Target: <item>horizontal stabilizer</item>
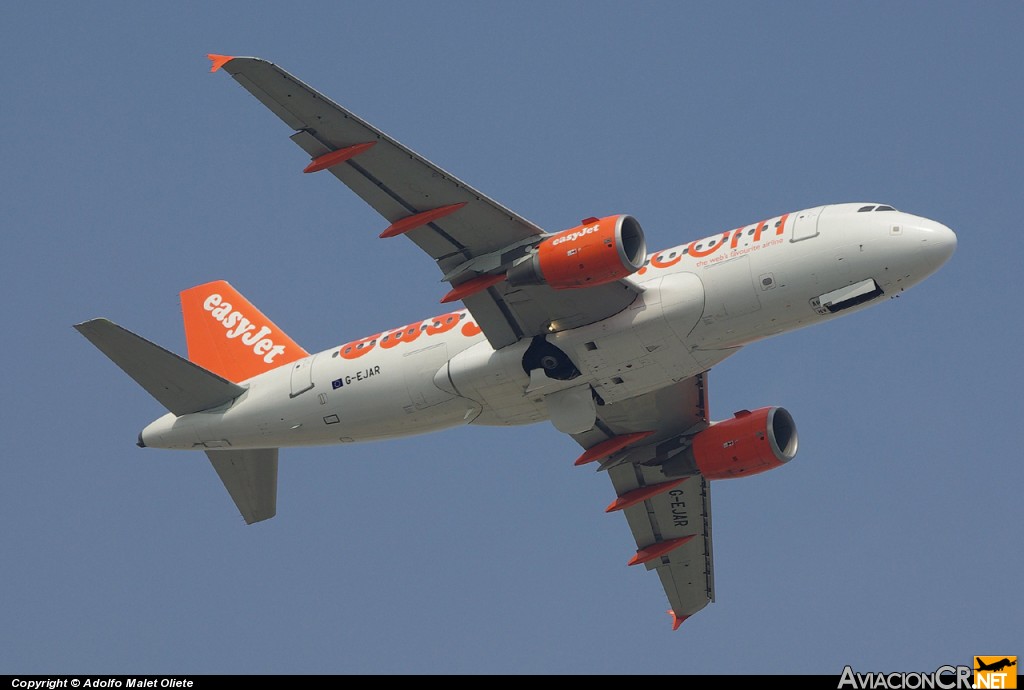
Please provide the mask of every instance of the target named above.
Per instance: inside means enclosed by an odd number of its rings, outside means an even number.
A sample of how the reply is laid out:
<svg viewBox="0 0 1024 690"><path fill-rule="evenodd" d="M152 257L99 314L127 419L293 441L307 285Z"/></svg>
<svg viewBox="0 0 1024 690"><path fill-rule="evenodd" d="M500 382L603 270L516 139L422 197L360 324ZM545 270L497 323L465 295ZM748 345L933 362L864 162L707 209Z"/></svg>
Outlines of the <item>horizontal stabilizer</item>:
<svg viewBox="0 0 1024 690"><path fill-rule="evenodd" d="M206 452L213 466L248 525L274 517L276 513L278 462L279 448L235 450L210 450Z"/></svg>
<svg viewBox="0 0 1024 690"><path fill-rule="evenodd" d="M178 416L213 408L233 400L244 392L245 388L229 381L105 319L100 318L84 322L73 326L85 337L171 412Z"/></svg>

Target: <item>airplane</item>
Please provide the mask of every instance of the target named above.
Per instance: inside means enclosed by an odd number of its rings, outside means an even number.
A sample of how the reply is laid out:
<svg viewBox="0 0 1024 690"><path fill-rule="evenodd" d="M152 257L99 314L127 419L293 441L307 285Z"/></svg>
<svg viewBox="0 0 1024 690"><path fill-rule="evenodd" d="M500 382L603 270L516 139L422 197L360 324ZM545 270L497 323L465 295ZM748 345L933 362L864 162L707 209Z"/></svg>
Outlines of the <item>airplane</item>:
<svg viewBox="0 0 1024 690"><path fill-rule="evenodd" d="M991 671L998 672L1008 667L1016 665L1016 659L1012 660L1012 661L1007 657L995 662L988 664L982 662L980 657L974 657L978 666L974 669L977 671Z"/></svg>
<svg viewBox="0 0 1024 690"><path fill-rule="evenodd" d="M794 459L799 445L795 422L783 406L741 410L725 421L711 421L708 400L708 370L753 342L858 311L898 295L938 270L956 250L956 234L943 224L878 202L828 204L775 216L648 254L640 222L627 213L587 218L568 230L549 233L424 158L271 62L261 59L210 54L211 72L224 70L294 131L290 138L311 157L304 173L328 171L385 218L384 238L405 236L434 260L451 289L440 301L465 307L370 335L321 352L308 353L223 279L180 292L189 358L183 358L105 319L92 319L74 327L170 411L141 430L138 447L204 451L248 525L275 516L279 448L388 439L464 425L518 426L547 420L583 447L575 462L608 473L616 495L605 511L624 513L638 547L627 563L656 571L667 596L673 629L714 600L710 482L772 470Z"/></svg>

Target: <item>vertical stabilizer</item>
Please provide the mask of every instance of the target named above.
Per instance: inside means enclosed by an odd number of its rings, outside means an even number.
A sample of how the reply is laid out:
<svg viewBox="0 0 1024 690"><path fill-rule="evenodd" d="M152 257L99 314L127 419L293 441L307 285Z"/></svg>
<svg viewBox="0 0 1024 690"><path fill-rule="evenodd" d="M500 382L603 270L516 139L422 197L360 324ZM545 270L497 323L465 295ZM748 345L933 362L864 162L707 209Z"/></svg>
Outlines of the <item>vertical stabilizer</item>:
<svg viewBox="0 0 1024 690"><path fill-rule="evenodd" d="M267 317L224 280L220 280L193 287L180 293L189 360L234 382L239 382L307 356L307 352L290 338Z"/></svg>

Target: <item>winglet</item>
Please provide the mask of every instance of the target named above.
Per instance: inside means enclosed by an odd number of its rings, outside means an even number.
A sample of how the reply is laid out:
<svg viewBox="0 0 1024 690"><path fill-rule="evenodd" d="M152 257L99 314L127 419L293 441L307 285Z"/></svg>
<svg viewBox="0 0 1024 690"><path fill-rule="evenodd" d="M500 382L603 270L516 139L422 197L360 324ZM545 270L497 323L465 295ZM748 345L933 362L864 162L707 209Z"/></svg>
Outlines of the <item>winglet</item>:
<svg viewBox="0 0 1024 690"><path fill-rule="evenodd" d="M673 631L678 630L679 626L690 616L678 616L671 608L666 612L673 617L672 626Z"/></svg>
<svg viewBox="0 0 1024 690"><path fill-rule="evenodd" d="M218 71L223 65L232 60L234 56L221 55L217 54L208 54L207 56L211 61L211 65L210 72L212 73Z"/></svg>

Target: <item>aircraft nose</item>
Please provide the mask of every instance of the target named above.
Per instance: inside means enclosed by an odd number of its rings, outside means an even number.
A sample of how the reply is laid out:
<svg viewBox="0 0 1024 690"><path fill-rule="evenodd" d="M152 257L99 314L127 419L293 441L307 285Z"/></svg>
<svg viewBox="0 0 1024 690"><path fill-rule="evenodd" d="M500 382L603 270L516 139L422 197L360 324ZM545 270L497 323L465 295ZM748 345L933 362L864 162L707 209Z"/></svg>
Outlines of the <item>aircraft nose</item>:
<svg viewBox="0 0 1024 690"><path fill-rule="evenodd" d="M938 268L950 259L957 246L957 237L953 230L943 224L933 221L929 221L920 228L920 236L923 249L934 264L934 269Z"/></svg>

